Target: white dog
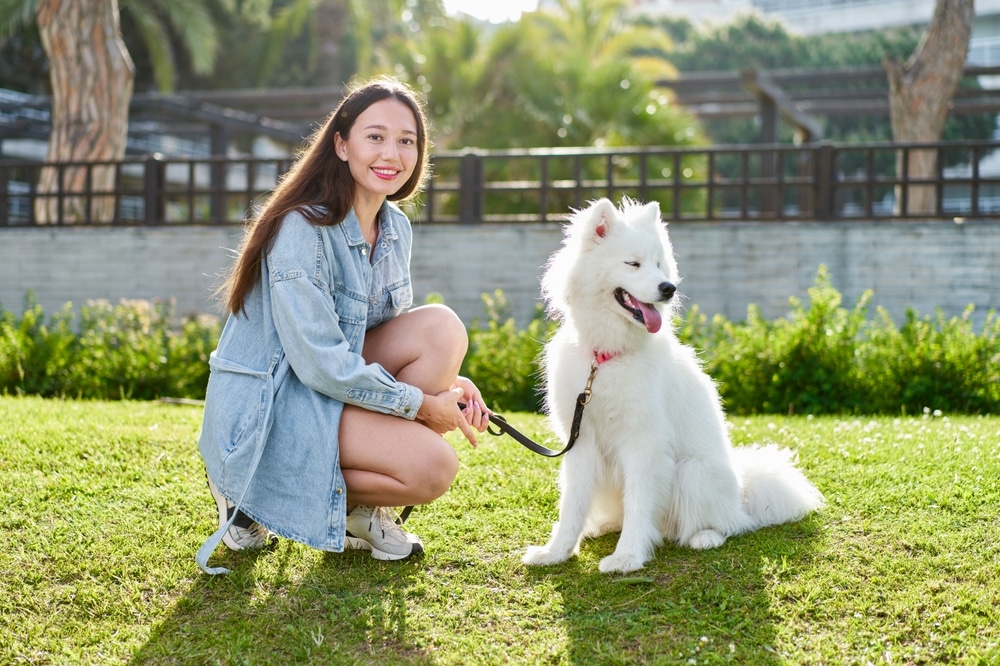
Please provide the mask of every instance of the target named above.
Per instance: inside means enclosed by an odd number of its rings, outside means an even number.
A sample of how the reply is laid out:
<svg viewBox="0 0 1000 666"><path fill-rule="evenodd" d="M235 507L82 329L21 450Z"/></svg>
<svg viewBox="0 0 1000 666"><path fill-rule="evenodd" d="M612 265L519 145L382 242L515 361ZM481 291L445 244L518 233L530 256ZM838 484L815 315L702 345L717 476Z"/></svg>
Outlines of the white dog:
<svg viewBox="0 0 1000 666"><path fill-rule="evenodd" d="M601 572L627 572L642 568L663 539L696 549L716 548L732 535L798 519L825 504L821 494L794 465L792 452L773 446L732 448L716 385L703 371L693 349L679 343L672 329L678 271L658 203L642 204L625 199L620 210L605 198L572 216L562 247L548 260L541 288L550 314L562 324L545 349L546 406L554 431L565 442L569 434L578 396L584 389L593 368L592 395L583 410L578 439L561 466L559 519L546 546L529 546L523 562L532 565L549 565L565 561L578 551L580 539L620 530L617 549L599 562Z"/></svg>

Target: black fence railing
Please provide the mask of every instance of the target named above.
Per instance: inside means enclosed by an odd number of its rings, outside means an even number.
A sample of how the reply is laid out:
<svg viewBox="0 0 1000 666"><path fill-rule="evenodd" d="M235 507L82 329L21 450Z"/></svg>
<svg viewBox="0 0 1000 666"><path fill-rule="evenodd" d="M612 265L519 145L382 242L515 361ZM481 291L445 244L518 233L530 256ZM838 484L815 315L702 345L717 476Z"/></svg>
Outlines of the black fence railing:
<svg viewBox="0 0 1000 666"><path fill-rule="evenodd" d="M540 222L563 220L568 211L599 197L658 200L665 217L672 221L754 220L786 221L872 219L1000 219L1000 140L917 144L872 143L868 144L746 145L678 149L674 147L574 148L442 152L434 155L434 176L418 202L408 206L412 218L427 223ZM0 227L45 224L116 224L120 225L227 224L243 222L252 208L260 204L291 164L291 158L168 158L149 156L105 163L53 164L19 161L0 161ZM930 176L912 176L919 160L928 166Z"/></svg>

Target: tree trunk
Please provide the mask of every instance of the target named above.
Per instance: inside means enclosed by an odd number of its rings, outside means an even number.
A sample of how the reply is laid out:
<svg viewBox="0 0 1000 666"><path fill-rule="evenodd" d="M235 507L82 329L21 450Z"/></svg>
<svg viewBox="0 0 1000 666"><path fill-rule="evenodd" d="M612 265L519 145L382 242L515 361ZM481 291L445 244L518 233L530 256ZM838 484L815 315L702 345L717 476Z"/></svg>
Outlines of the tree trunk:
<svg viewBox="0 0 1000 666"><path fill-rule="evenodd" d="M346 82L346 67L344 62L342 45L344 41L344 27L348 22L350 15L346 2L340 0L328 1L318 3L315 10L316 30L318 41L318 52L317 70L323 73L323 85L334 87L343 86Z"/></svg>
<svg viewBox="0 0 1000 666"><path fill-rule="evenodd" d="M115 198L109 194L115 187L115 169L111 166L100 166L88 169L83 163L120 160L125 154L129 107L133 90L134 66L120 33L118 0L38 0L37 25L50 64L52 91L52 128L46 161L68 163L65 167L43 169L39 185L40 196L34 211L39 224L113 221L115 212ZM61 197L49 196L60 192L81 196Z"/></svg>
<svg viewBox="0 0 1000 666"><path fill-rule="evenodd" d="M937 0L933 16L916 49L905 63L888 57L884 63L888 78L891 127L896 142L932 142L940 139L951 101L963 75L974 16L974 0ZM897 174L907 173L908 179L935 178L938 167L936 150L913 150L897 152ZM907 213L933 212L937 206L936 188L932 186L911 186L906 188L905 204ZM896 187L896 207L899 212L904 202L903 187Z"/></svg>

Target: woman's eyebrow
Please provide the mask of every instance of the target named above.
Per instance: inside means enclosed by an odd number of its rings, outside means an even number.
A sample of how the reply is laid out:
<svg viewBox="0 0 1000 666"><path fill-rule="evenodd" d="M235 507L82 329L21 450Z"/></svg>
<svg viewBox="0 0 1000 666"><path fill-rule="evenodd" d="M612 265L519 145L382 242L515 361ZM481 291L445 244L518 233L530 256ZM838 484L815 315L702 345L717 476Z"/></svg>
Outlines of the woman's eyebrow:
<svg viewBox="0 0 1000 666"><path fill-rule="evenodd" d="M375 129L383 131L388 131L388 127L384 125L380 124L374 124L367 126L363 129L368 130ZM403 129L402 133L408 134L417 135L417 131L409 129Z"/></svg>

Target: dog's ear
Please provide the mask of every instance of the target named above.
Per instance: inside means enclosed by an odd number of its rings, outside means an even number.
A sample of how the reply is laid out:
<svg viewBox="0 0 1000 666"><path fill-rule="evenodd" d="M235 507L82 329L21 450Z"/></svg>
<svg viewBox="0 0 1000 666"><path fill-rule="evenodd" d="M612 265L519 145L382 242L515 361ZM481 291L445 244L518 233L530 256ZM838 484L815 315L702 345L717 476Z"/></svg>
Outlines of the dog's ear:
<svg viewBox="0 0 1000 666"><path fill-rule="evenodd" d="M602 198L594 203L591 207L589 219L593 229L593 233L600 238L604 238L613 224L615 223L617 215L617 211L613 203L606 198Z"/></svg>
<svg viewBox="0 0 1000 666"><path fill-rule="evenodd" d="M658 224L663 224L659 203L656 201L652 201L642 206L642 211L643 219L647 219Z"/></svg>

